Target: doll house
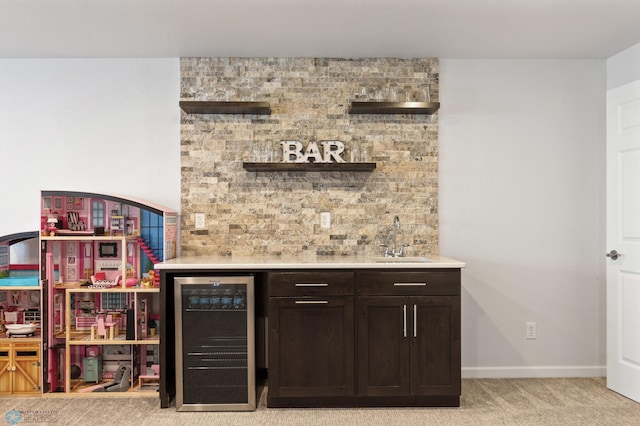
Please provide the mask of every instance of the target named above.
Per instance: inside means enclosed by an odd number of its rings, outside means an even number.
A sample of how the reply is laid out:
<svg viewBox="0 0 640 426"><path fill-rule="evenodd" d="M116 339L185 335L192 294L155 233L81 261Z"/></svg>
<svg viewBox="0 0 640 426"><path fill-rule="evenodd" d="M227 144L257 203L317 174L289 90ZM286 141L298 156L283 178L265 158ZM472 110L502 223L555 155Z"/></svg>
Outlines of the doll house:
<svg viewBox="0 0 640 426"><path fill-rule="evenodd" d="M140 387L135 385L141 375L146 376L152 365L157 365L159 338L157 334L152 335L148 327L150 319L157 315L159 303L159 283L153 267L156 263L175 257L178 229L176 212L154 204L124 197L82 192L62 191L41 191L40 244L40 278L42 282L42 326L41 335L44 351L42 355L42 393L59 392L81 394L110 391L106 393L132 392Z"/></svg>
<svg viewBox="0 0 640 426"><path fill-rule="evenodd" d="M12 234L0 237L0 395L39 395L41 391L40 351L41 343L41 288L38 274L37 253L31 259L27 257L12 256L12 252L28 251L29 246L35 247L30 251L37 252L38 231Z"/></svg>

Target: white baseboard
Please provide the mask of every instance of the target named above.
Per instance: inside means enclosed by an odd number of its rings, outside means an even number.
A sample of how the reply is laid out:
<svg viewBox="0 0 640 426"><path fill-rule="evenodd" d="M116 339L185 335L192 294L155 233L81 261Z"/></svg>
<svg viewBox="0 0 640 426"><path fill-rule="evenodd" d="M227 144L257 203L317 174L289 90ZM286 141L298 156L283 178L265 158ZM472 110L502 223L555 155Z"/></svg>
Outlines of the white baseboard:
<svg viewBox="0 0 640 426"><path fill-rule="evenodd" d="M462 378L540 378L583 377L602 377L606 376L606 366L559 366L555 367L541 366L535 366L533 367L462 367Z"/></svg>

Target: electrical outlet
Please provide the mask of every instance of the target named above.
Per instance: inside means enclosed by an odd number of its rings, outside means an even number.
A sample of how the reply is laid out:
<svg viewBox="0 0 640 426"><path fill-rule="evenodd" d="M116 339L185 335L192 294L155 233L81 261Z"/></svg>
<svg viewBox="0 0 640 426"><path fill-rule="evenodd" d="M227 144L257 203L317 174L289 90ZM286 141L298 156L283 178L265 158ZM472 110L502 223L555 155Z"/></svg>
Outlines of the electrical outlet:
<svg viewBox="0 0 640 426"><path fill-rule="evenodd" d="M320 224L322 229L330 229L331 227L331 216L330 212L321 212L320 215Z"/></svg>
<svg viewBox="0 0 640 426"><path fill-rule="evenodd" d="M526 325L526 339L529 340L533 340L537 339L537 323L535 322L527 322Z"/></svg>
<svg viewBox="0 0 640 426"><path fill-rule="evenodd" d="M204 213L195 213L195 229L204 229L206 228L206 224L205 215Z"/></svg>

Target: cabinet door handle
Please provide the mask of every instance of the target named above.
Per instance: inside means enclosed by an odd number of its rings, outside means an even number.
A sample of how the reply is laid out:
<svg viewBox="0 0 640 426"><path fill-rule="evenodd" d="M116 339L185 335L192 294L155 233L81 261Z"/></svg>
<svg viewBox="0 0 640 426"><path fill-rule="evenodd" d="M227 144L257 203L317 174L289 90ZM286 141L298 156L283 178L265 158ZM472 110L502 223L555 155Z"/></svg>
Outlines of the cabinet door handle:
<svg viewBox="0 0 640 426"><path fill-rule="evenodd" d="M294 283L295 287L327 287L330 285L327 283Z"/></svg>
<svg viewBox="0 0 640 426"><path fill-rule="evenodd" d="M392 285L397 286L427 286L427 283L425 282L398 282L400 283L395 283Z"/></svg>
<svg viewBox="0 0 640 426"><path fill-rule="evenodd" d="M297 300L293 303L298 304L328 304L328 301L326 300L318 300L314 301L310 300Z"/></svg>
<svg viewBox="0 0 640 426"><path fill-rule="evenodd" d="M407 338L407 317L406 312L407 306L405 305L407 304L403 305L403 337Z"/></svg>
<svg viewBox="0 0 640 426"><path fill-rule="evenodd" d="M415 303L413 306L413 337L416 338L417 336L417 306Z"/></svg>

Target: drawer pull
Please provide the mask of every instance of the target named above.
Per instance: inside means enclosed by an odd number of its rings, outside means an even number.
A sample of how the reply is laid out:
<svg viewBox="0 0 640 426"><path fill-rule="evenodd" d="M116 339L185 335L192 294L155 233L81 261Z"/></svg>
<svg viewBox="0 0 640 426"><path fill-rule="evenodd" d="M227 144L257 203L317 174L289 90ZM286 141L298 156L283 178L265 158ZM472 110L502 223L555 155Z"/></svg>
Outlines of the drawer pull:
<svg viewBox="0 0 640 426"><path fill-rule="evenodd" d="M425 282L402 282L398 283L394 283L394 286L427 286L427 283Z"/></svg>
<svg viewBox="0 0 640 426"><path fill-rule="evenodd" d="M298 304L328 304L328 301L324 300L311 301L307 300L297 300L293 303Z"/></svg>
<svg viewBox="0 0 640 426"><path fill-rule="evenodd" d="M327 283L295 283L295 287L327 287L330 285Z"/></svg>

